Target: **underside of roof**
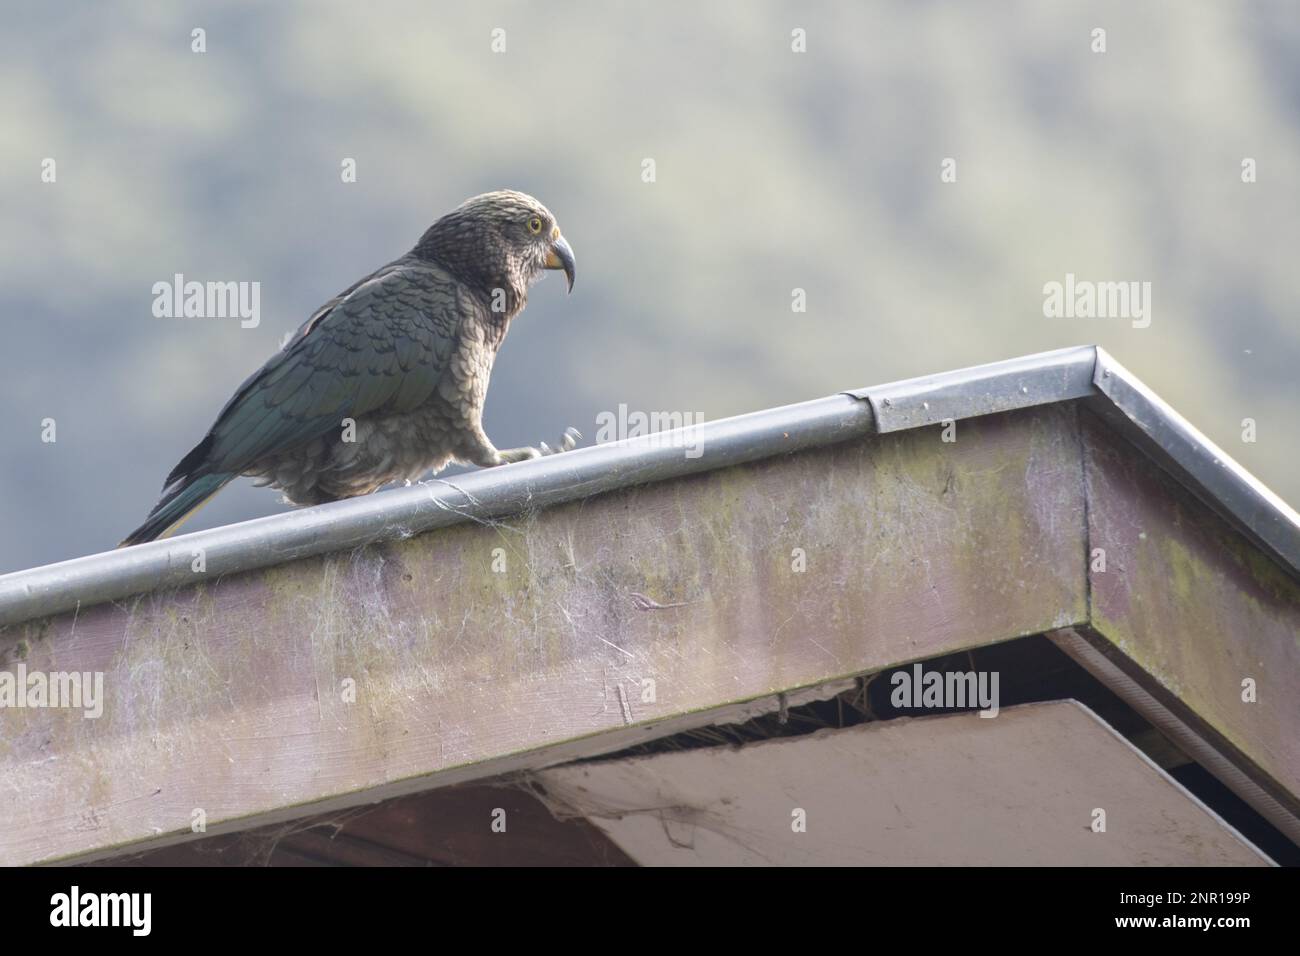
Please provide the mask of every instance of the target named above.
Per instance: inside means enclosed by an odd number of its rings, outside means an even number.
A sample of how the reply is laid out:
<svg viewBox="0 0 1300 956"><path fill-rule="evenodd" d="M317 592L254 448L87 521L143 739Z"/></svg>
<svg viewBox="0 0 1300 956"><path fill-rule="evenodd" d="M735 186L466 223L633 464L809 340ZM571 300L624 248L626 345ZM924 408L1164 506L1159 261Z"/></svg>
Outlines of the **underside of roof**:
<svg viewBox="0 0 1300 956"><path fill-rule="evenodd" d="M104 673L102 717L49 708L0 711L0 786L12 804L0 826L0 863L93 858L193 839L192 815L201 808L208 833L239 830L454 784L529 771L588 815L635 860L673 863L678 843L602 822L642 771L623 762L672 758L672 754L625 757L580 798L570 764L702 727L739 722L839 693L838 685L904 665L1042 634L1287 839L1300 843L1300 517L1097 347L1080 347L857 391L698 426L689 437L653 435L225 527L0 577L0 671ZM1130 843L1160 862L1218 862L1266 859L1076 705L1046 703L1018 718L931 718L872 729L832 728L864 769L921 733L942 766L951 747L1025 748L996 735L1078 738L1080 780L1114 771L1111 801L1166 809ZM664 787L700 786L699 802L722 801L725 777L760 780L774 765L805 779L818 752L810 739L751 764L719 754L659 764ZM1020 763L1052 778L1051 800L1071 800L1068 751L1057 769L1044 753ZM1076 820L1054 803L1061 833L1044 835L1037 862L1074 843ZM912 800L933 786L921 757L894 782ZM1216 848L1203 860L1164 851L1179 841ZM1091 847L1086 862L1120 861ZM871 814L845 825L885 826Z"/></svg>

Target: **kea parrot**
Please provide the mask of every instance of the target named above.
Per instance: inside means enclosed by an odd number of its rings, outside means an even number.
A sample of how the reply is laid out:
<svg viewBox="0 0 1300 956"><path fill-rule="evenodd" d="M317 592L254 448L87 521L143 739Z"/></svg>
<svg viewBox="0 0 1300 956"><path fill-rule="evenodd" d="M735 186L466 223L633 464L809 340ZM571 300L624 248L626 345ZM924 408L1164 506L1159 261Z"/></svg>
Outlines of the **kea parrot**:
<svg viewBox="0 0 1300 956"><path fill-rule="evenodd" d="M412 481L453 461L489 467L571 449L581 435L569 428L555 450L545 445L498 451L482 428L482 413L494 359L513 318L524 309L529 288L547 269L563 270L572 291L576 258L550 211L532 196L505 189L477 196L435 221L410 252L360 280L319 308L274 355L238 388L205 436L167 476L160 501L121 546L150 541L168 534L226 484L241 474L282 491L291 504L310 505L366 494L392 481Z"/></svg>

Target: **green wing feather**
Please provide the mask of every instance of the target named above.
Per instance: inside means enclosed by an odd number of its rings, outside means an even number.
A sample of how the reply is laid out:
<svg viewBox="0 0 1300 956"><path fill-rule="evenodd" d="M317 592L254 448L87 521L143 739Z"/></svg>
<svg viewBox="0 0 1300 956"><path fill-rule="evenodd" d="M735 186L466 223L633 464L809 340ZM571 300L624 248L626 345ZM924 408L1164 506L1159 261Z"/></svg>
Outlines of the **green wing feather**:
<svg viewBox="0 0 1300 956"><path fill-rule="evenodd" d="M293 448L326 433L342 429L342 420L375 413L408 411L424 403L437 388L458 342L462 322L482 305L450 275L429 262L407 257L378 270L323 306L299 330L291 341L243 384L221 412L205 439L187 454L167 478L161 499L144 522L122 544L145 542L170 532L225 484L268 455Z"/></svg>
<svg viewBox="0 0 1300 956"><path fill-rule="evenodd" d="M238 474L269 454L289 449L342 427L342 420L380 412L406 412L424 403L438 386L456 344L461 322L473 305L452 277L433 266L401 260L363 281L312 317L286 346L244 384L222 412L211 431L212 442L205 456L210 469Z"/></svg>

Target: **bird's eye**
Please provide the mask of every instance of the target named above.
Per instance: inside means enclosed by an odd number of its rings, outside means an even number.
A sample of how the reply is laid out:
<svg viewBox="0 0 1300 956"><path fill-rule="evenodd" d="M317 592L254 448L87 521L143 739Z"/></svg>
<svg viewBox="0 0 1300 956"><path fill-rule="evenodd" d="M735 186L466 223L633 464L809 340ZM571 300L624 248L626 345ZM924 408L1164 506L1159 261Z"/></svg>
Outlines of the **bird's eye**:
<svg viewBox="0 0 1300 956"><path fill-rule="evenodd" d="M538 236L541 233L543 226L542 220L538 217L532 217L528 223L528 228L531 233Z"/></svg>

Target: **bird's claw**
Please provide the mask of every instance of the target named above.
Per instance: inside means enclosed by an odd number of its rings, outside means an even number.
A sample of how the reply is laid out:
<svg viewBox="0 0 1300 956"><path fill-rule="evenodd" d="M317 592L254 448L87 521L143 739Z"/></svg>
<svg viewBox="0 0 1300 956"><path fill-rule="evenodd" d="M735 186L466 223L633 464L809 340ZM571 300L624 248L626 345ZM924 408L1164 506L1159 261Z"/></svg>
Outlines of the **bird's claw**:
<svg viewBox="0 0 1300 956"><path fill-rule="evenodd" d="M575 448L582 435L576 428L568 427L565 431L558 445L553 447L544 442L539 443L539 447L525 447L514 449L504 450L497 453L497 463L503 464L520 462L561 453Z"/></svg>
<svg viewBox="0 0 1300 956"><path fill-rule="evenodd" d="M566 428L558 445L554 449L545 442L541 442L539 449L541 455L551 455L566 452L574 449L583 436L577 429L570 426Z"/></svg>

